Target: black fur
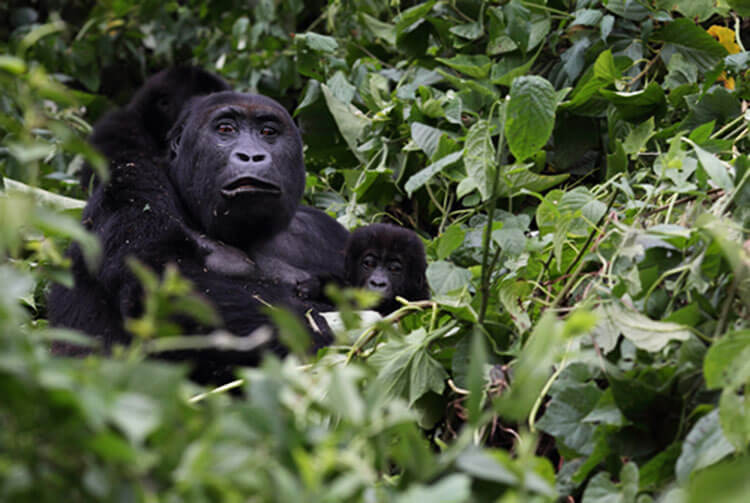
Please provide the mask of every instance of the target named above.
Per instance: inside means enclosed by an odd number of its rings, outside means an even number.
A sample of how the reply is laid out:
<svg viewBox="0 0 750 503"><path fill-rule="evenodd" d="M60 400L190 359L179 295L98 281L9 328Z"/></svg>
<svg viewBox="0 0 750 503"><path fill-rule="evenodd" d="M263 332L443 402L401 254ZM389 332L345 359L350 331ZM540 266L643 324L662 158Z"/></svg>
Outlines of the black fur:
<svg viewBox="0 0 750 503"><path fill-rule="evenodd" d="M326 309L331 306L301 299L296 294L297 283L309 279L309 273L285 262L282 257L271 254L275 245L270 240L286 229L296 211L304 183L301 136L287 112L273 100L260 96L223 92L193 99L184 110L170 136L169 161L160 162L124 149L116 156L132 161L111 163L111 180L95 189L84 211L84 224L102 239L104 261L95 275L87 272L78 248L72 247L74 288L53 287L49 300L49 317L51 324L79 329L100 338L106 347L131 340L123 328L123 319L141 314L141 287L123 262L131 254L158 272L168 263L174 263L216 307L227 329L239 335L246 335L267 322L261 308L263 302L286 307L301 315L309 309ZM255 364L258 354L216 355L203 352L197 377L202 380L226 363ZM303 210L298 217L301 226L310 213L313 222L326 226L330 217L320 219L317 210ZM292 226L287 241L293 244L308 239L303 227L297 237ZM327 334L315 334L314 344L317 348L329 342ZM186 333L203 328L184 323ZM69 347L58 346L57 353L73 353ZM340 260L327 268L339 269ZM271 349L284 352L277 343ZM305 252L297 250L300 259Z"/></svg>
<svg viewBox="0 0 750 503"><path fill-rule="evenodd" d="M418 236L412 231L389 224L373 224L357 229L351 234L346 248L345 267L346 281L352 286L363 287L380 293L383 297L376 309L382 314L387 314L400 306L395 297L400 296L410 300L424 300L430 298L429 289L425 275L426 263L424 247Z"/></svg>
<svg viewBox="0 0 750 503"><path fill-rule="evenodd" d="M184 105L192 97L231 89L229 84L219 77L199 68L186 66L166 69L149 78L125 107L105 114L95 125L89 141L95 147L110 161L119 162L135 161L139 158L149 160L166 152L167 142L167 134L175 123ZM84 189L98 184L98 179L88 165L78 175ZM128 159L124 155L137 157Z"/></svg>

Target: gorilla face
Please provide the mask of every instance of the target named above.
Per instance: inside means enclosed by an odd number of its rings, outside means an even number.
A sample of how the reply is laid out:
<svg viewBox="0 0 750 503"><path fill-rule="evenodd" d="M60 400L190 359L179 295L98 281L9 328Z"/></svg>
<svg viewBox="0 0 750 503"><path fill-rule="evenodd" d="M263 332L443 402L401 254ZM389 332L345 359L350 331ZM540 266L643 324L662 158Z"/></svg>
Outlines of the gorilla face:
<svg viewBox="0 0 750 503"><path fill-rule="evenodd" d="M195 99L186 107L177 126L171 133L171 157L170 174L188 211L210 237L239 246L245 246L271 236L287 226L296 209L304 188L304 169L301 137L289 114L276 101L262 96L223 92Z"/></svg>
<svg viewBox="0 0 750 503"><path fill-rule="evenodd" d="M396 296L401 296L411 300L429 299L429 290L425 275L426 263L424 247L420 239L414 232L388 224L373 224L359 229L351 234L347 247L345 261L346 277L349 284L375 291L381 294L382 300L377 309L381 314L385 314L399 307Z"/></svg>

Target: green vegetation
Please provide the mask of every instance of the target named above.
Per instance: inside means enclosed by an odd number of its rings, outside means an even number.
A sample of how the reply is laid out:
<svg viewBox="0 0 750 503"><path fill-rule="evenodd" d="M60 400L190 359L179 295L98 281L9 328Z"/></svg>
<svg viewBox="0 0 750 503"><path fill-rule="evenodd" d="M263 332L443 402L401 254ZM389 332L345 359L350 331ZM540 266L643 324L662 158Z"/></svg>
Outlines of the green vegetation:
<svg viewBox="0 0 750 503"><path fill-rule="evenodd" d="M209 1L48 0L0 6L0 173L4 179L0 207L0 493L2 501L423 502L551 501L618 502L742 501L750 492L750 404L744 399L750 380L750 136L748 40L748 3L743 0L417 1L332 0L319 6L301 0ZM391 317L399 321L369 329L349 325L336 346L313 356L303 353L238 371L245 397L202 390L185 378L188 368L147 358L170 305L190 290L177 276L140 271L155 307L135 322L139 342L110 358L62 359L49 356L52 338L81 339L79 334L46 328L44 292L50 281L71 281L63 251L71 239L79 242L94 265L101 250L78 223L82 201L73 174L85 160L103 165L85 141L91 124L107 107L126 102L142 77L173 63L193 63L221 74L237 87L276 97L293 111L305 131L308 202L326 209L350 228L387 217L420 233L427 246L433 301L412 304Z"/></svg>

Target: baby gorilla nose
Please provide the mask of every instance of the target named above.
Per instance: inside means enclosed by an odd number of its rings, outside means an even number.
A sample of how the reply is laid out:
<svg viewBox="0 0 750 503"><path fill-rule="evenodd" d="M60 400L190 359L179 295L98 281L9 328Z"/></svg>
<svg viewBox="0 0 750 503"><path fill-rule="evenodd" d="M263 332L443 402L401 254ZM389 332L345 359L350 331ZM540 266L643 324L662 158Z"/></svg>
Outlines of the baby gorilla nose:
<svg viewBox="0 0 750 503"><path fill-rule="evenodd" d="M388 286L388 281L382 280L375 278L371 278L368 283L368 288L375 291L385 291Z"/></svg>

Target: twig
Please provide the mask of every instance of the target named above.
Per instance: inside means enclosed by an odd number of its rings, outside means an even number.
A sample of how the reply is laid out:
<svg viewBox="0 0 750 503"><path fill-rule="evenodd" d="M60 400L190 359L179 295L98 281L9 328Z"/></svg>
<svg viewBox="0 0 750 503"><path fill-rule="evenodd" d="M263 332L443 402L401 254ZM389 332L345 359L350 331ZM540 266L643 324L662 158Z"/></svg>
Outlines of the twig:
<svg viewBox="0 0 750 503"><path fill-rule="evenodd" d="M716 339L722 335L727 321L729 311L735 295L738 285L738 273L741 273L741 269L737 271L735 271L733 279L728 291L727 296L723 304L721 313L714 332L714 339Z"/></svg>
<svg viewBox="0 0 750 503"><path fill-rule="evenodd" d="M364 346L379 332L379 325L396 323L412 311L421 311L423 308L436 306L438 304L433 301L426 300L424 301L410 302L392 313L364 331L352 346L346 357L345 364L349 364L354 356L359 353Z"/></svg>
<svg viewBox="0 0 750 503"><path fill-rule="evenodd" d="M641 72L631 79L628 83L628 87L630 88L648 72L653 65L660 57L661 49L656 52L654 57L649 61Z"/></svg>
<svg viewBox="0 0 750 503"><path fill-rule="evenodd" d="M502 163L504 156L503 152L504 134L505 112L506 108L501 105L502 120L500 122L498 145L496 154L495 171L492 183L490 196L488 202L488 218L483 238L483 242L481 272L481 283L480 287L481 297L480 309L478 317L478 324L483 325L488 304L490 285L491 270L488 269L491 237L495 206L497 201L497 191ZM495 105L494 104L490 112L488 122L492 120L492 114ZM491 142L491 131L488 132Z"/></svg>
<svg viewBox="0 0 750 503"><path fill-rule="evenodd" d="M641 216L641 220L647 218L655 214L669 209L672 207L684 204L697 199L700 195L695 194L680 199L670 204L666 204L657 208L648 211ZM717 199L723 195L723 189L719 188L713 188L708 191L705 195L714 200ZM701 196L704 194L700 194Z"/></svg>
<svg viewBox="0 0 750 503"><path fill-rule="evenodd" d="M215 394L222 393L238 387L244 384L244 379L238 379L203 393L194 396L187 400L190 403L196 403L203 400L209 396Z"/></svg>
<svg viewBox="0 0 750 503"><path fill-rule="evenodd" d="M609 216L610 211L619 192L619 188L615 188L615 190L604 213L590 233L585 243L565 272L564 275L570 274L575 267L577 269L568 280L560 293L555 299L550 307L554 308L559 306L565 299L572 288L579 271L581 267L577 267L593 241L596 235L602 227L605 221Z"/></svg>

